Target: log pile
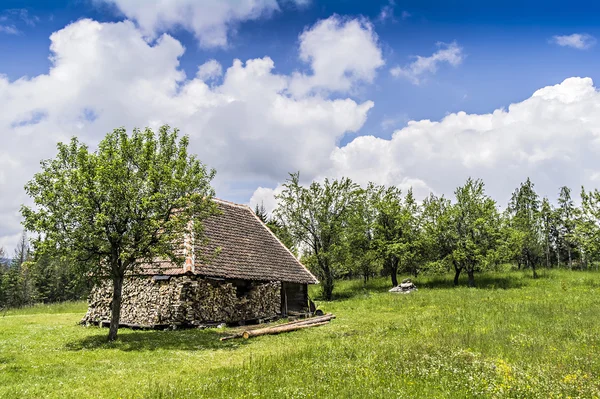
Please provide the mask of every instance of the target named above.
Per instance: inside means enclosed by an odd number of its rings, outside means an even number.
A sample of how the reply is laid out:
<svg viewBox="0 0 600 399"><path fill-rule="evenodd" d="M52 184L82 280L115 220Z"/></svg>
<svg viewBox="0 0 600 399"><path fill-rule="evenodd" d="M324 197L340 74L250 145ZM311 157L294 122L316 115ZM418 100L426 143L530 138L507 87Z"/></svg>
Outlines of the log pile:
<svg viewBox="0 0 600 399"><path fill-rule="evenodd" d="M413 291L417 291L417 288L413 282L409 279L404 279L401 284L389 290L389 292L407 294Z"/></svg>
<svg viewBox="0 0 600 399"><path fill-rule="evenodd" d="M157 281L148 276L126 277L123 287L121 314L121 324L151 327L168 325L177 326L194 326L199 327L216 323L232 323L246 320L275 318L280 312L281 300L281 286L279 282L253 283L245 295L239 295L235 286L229 281L210 281L198 276L172 276L169 280ZM107 280L93 289L89 297L88 311L81 324L98 324L111 318L112 282Z"/></svg>
<svg viewBox="0 0 600 399"><path fill-rule="evenodd" d="M253 337L264 335L271 335L307 328L325 325L335 318L335 315L329 313L322 316L313 317L306 319L297 320L282 324L260 328L249 328L226 337L221 337L219 341L223 341L238 338L242 338L247 339Z"/></svg>

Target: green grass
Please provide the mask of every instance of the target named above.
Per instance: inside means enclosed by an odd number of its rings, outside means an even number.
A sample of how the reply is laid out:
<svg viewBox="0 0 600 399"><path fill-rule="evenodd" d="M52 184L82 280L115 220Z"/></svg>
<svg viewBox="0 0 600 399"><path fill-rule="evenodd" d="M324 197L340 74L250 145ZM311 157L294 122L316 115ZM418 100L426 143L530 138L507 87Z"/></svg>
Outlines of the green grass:
<svg viewBox="0 0 600 399"><path fill-rule="evenodd" d="M538 281L518 272L477 276L479 289L452 288L451 277L421 277L415 281L420 290L409 295L390 294L388 280L375 279L365 289L360 281L338 282L335 302L317 302L323 310L335 313L337 317L330 325L274 336L265 336L247 340L217 341L225 330L141 331L121 330L118 343L105 343L106 329L80 327L76 324L85 312L85 303L39 306L0 314L0 398L93 398L97 397L150 398L322 398L406 398L427 397L450 398L482 397L541 398L600 398L600 273L546 271Z"/></svg>

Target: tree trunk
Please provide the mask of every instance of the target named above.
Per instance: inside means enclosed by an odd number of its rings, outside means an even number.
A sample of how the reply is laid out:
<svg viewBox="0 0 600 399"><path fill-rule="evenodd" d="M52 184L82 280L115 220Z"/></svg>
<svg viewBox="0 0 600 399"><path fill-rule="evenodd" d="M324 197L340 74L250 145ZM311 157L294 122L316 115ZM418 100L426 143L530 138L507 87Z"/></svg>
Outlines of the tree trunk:
<svg viewBox="0 0 600 399"><path fill-rule="evenodd" d="M459 277L462 270L462 267L457 267L455 264L455 273L454 282L454 286L458 286L459 282Z"/></svg>
<svg viewBox="0 0 600 399"><path fill-rule="evenodd" d="M538 275L536 271L535 263L533 262L532 262L533 278L536 279L538 278Z"/></svg>
<svg viewBox="0 0 600 399"><path fill-rule="evenodd" d="M334 287L334 278L333 273L329 265L324 265L323 268L324 273L322 274L324 275L323 288L322 286L324 298L328 301L332 300L332 294Z"/></svg>
<svg viewBox="0 0 600 399"><path fill-rule="evenodd" d="M121 303L122 298L123 276L113 277L113 297L111 307L111 318L108 339L110 341L116 340L120 321Z"/></svg>
<svg viewBox="0 0 600 399"><path fill-rule="evenodd" d="M467 270L468 276L468 283L469 287L473 287L475 286L474 277L474 271L472 270Z"/></svg>
<svg viewBox="0 0 600 399"><path fill-rule="evenodd" d="M569 269L572 270L572 263L571 248L569 244L568 247L568 255Z"/></svg>
<svg viewBox="0 0 600 399"><path fill-rule="evenodd" d="M392 260L391 265L391 278L393 287L397 287L399 285L397 277L398 263L397 261Z"/></svg>
<svg viewBox="0 0 600 399"><path fill-rule="evenodd" d="M325 299L325 300L330 301L332 300L332 295L334 283L333 284L333 279L328 275L327 274L323 282L323 295Z"/></svg>

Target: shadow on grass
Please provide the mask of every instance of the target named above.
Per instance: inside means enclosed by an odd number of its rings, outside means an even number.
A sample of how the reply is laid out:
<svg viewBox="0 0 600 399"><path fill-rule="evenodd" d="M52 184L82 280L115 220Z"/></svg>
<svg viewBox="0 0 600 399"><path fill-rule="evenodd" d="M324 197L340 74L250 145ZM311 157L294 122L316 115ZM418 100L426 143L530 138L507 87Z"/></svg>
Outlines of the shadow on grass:
<svg viewBox="0 0 600 399"><path fill-rule="evenodd" d="M383 293L389 291L392 287L389 277L387 278L377 278L370 281L365 285L362 280L344 280L337 282L333 294L332 301L346 300L354 298L365 297L378 293ZM475 274L475 288L484 289L517 289L529 285L533 280L530 270L523 272L514 272L502 275L496 274ZM416 285L418 289L451 289L455 288L453 281L453 275L449 275L431 276L423 275L416 278L409 276ZM319 290L312 293L311 299L319 301L325 301L320 290ZM461 275L458 287L468 287L468 280L466 275ZM546 271L538 271L539 279L545 279L551 277ZM406 276L398 276L398 282L402 281Z"/></svg>
<svg viewBox="0 0 600 399"><path fill-rule="evenodd" d="M377 278L378 279L369 280L365 285L362 279L350 280L343 280L336 282L336 286L332 294L332 301L346 300L358 297L366 297L376 293L386 292L392 288L389 279ZM325 301L321 290L319 289L311 293L311 300Z"/></svg>
<svg viewBox="0 0 600 399"><path fill-rule="evenodd" d="M500 276L482 275L475 274L475 288L484 289L512 289L521 288L526 285L526 283L523 276L519 275ZM450 289L455 287L454 284L453 279L443 276L437 277L427 277L423 280L414 280L418 288L439 289ZM461 276L457 287L468 287L468 279Z"/></svg>
<svg viewBox="0 0 600 399"><path fill-rule="evenodd" d="M91 327L97 329L98 333L81 339L70 342L65 345L65 349L72 351L103 349L115 349L123 351L181 350L195 351L202 350L229 349L233 350L243 345L247 344L247 340L241 339L230 340L221 342L219 338L230 334L229 333L212 329L200 330L194 329L175 331L134 331L120 328L118 338L115 342L107 342L108 328Z"/></svg>

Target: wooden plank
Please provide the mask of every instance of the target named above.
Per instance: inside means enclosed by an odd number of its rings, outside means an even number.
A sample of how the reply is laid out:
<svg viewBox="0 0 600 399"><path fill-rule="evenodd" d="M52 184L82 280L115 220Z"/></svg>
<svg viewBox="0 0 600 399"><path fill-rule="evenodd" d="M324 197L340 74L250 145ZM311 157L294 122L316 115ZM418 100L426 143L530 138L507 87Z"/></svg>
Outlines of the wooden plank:
<svg viewBox="0 0 600 399"><path fill-rule="evenodd" d="M253 337L264 335L271 335L312 327L321 326L329 323L329 321L324 321L322 322L313 323L307 324L303 324L299 323L294 325L290 325L278 327L273 327L265 329L254 330L250 331L245 331L243 334L243 338L246 339Z"/></svg>

